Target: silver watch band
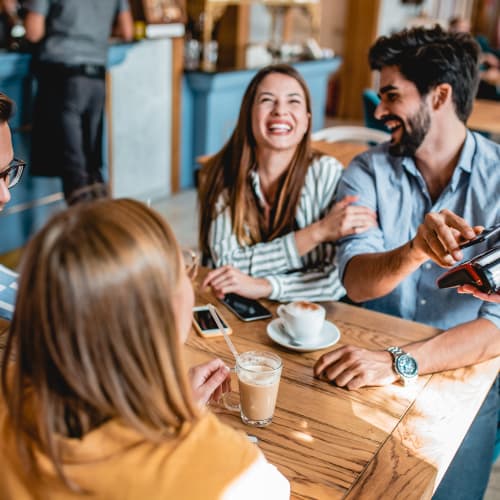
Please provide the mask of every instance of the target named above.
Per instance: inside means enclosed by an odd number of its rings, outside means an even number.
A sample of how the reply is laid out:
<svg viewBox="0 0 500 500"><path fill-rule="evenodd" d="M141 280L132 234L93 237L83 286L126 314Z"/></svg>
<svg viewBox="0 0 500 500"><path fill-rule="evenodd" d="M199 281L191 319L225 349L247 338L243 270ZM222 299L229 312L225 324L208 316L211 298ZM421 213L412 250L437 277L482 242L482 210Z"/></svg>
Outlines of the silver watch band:
<svg viewBox="0 0 500 500"><path fill-rule="evenodd" d="M417 377L410 377L406 376L398 370L397 365L397 361L400 356L405 355L412 357L401 348L397 346L391 346L386 349L386 351L390 352L393 358L393 368L396 373L405 386L413 384Z"/></svg>

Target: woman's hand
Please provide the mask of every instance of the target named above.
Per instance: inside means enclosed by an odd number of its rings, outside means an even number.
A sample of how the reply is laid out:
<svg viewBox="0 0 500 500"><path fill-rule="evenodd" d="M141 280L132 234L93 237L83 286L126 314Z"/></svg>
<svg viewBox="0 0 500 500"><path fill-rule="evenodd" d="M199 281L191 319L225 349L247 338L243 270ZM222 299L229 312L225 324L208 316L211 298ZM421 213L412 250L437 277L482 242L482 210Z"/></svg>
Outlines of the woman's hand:
<svg viewBox="0 0 500 500"><path fill-rule="evenodd" d="M346 196L341 201L337 202L325 216L321 220L317 222L319 231L319 238L321 242L332 241L336 241L346 236L363 232L372 227L377 226L377 220L376 213L368 207L351 205L358 200L358 196Z"/></svg>
<svg viewBox="0 0 500 500"><path fill-rule="evenodd" d="M230 369L218 358L203 364L195 366L190 369L188 374L195 399L200 406L205 406L209 401L218 402L223 394L230 391Z"/></svg>
<svg viewBox="0 0 500 500"><path fill-rule="evenodd" d="M500 293L496 293L488 294L479 290L475 287L471 285L463 285L457 288L458 293L465 294L471 294L475 297L482 300L495 303L500 303Z"/></svg>
<svg viewBox="0 0 500 500"><path fill-rule="evenodd" d="M271 285L267 279L263 278L254 278L229 265L226 265L209 272L201 287L211 286L215 294L218 298L222 298L229 293L235 293L248 298L255 299L268 297L272 291Z"/></svg>

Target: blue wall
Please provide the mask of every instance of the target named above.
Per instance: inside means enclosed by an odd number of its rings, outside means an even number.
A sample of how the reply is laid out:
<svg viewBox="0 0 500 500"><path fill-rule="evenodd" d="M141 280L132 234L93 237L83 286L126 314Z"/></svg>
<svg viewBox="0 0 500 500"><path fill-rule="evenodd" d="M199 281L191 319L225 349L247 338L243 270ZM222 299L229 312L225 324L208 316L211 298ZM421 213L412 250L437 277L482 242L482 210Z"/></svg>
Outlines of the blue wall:
<svg viewBox="0 0 500 500"><path fill-rule="evenodd" d="M181 172L181 188L193 187L194 183L194 171L199 167L196 162L197 156L216 153L228 139L236 123L243 95L248 84L258 70L243 70L214 73L196 71L186 73L183 81ZM337 58L302 62L293 64L306 80L312 97L313 131L323 128L327 94L328 78L340 67L341 59Z"/></svg>

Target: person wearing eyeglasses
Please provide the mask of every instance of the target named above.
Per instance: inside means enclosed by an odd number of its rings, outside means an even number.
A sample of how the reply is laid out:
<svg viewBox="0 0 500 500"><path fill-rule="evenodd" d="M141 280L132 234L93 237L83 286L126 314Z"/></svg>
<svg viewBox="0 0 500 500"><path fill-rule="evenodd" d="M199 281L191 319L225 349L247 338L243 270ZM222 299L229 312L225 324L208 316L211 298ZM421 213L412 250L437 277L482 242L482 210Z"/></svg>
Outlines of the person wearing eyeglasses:
<svg viewBox="0 0 500 500"><path fill-rule="evenodd" d="M13 158L13 149L10 129L8 121L12 114L14 105L13 101L4 94L0 93L0 203L0 213L11 198L10 189L18 183L22 175L25 164L23 161ZM4 266L0 265L0 317L6 319L11 319L14 309L15 295L17 287L17 273L9 269Z"/></svg>
<svg viewBox="0 0 500 500"><path fill-rule="evenodd" d="M25 164L23 161L13 158L13 149L10 129L8 121L12 114L14 105L12 100L4 94L0 93L0 212L10 200L10 189L18 183L22 174Z"/></svg>

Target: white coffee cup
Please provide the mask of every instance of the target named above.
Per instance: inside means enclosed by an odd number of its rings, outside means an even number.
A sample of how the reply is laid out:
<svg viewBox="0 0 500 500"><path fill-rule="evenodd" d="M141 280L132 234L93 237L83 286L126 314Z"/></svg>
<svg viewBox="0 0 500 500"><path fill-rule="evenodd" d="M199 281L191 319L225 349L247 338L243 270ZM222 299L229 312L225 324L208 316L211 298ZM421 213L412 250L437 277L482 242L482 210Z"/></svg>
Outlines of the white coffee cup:
<svg viewBox="0 0 500 500"><path fill-rule="evenodd" d="M325 309L321 306L312 302L302 301L296 301L285 305L280 305L277 309L277 314L283 321L286 331L296 342L305 343L310 343L317 339L321 333L324 324L325 316Z"/></svg>

